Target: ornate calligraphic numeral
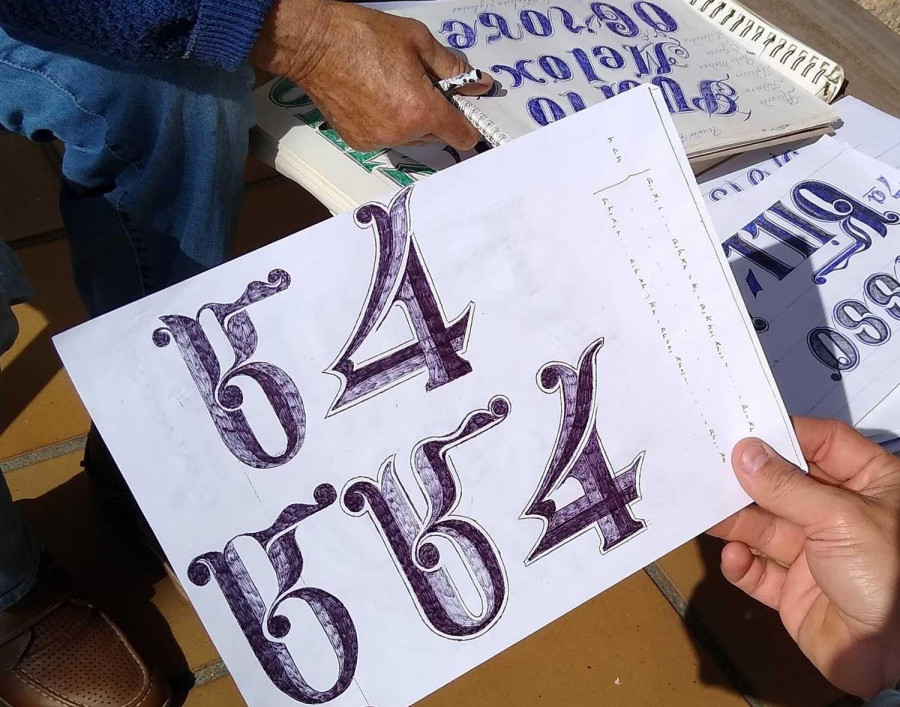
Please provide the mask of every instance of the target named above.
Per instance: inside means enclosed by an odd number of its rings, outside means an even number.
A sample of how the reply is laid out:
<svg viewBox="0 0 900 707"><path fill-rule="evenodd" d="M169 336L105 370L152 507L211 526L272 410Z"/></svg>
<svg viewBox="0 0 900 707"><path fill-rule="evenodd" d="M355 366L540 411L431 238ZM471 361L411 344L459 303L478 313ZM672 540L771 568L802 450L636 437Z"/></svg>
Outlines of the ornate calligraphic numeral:
<svg viewBox="0 0 900 707"><path fill-rule="evenodd" d="M815 358L825 366L835 372L829 375L836 382L842 380L844 373L855 369L860 361L859 351L853 342L841 333L829 327L816 327L807 334L807 342L809 349Z"/></svg>
<svg viewBox="0 0 900 707"><path fill-rule="evenodd" d="M834 318L839 325L846 329L854 332L854 336L862 343L872 346L879 346L886 343L890 340L892 332L890 326L881 318L873 314L863 302L853 299L849 299L839 302L834 308Z"/></svg>
<svg viewBox="0 0 900 707"><path fill-rule="evenodd" d="M290 377L280 368L270 363L248 360L255 352L258 341L257 332L246 310L251 305L287 289L290 284L290 276L284 270L276 269L269 273L267 283L256 281L250 283L241 297L233 303L212 303L203 305L195 317L168 315L160 317L164 325L153 332L153 343L160 348L168 346L173 338L210 414L220 436L230 452L242 462L255 468L269 468L285 464L296 455L304 441L306 422L304 406L298 389ZM263 449L241 408L243 404L243 392L233 381L241 377L253 380L263 392L276 416L286 437L285 449L282 453L272 454ZM233 350L233 362L223 376L218 358L200 322L204 310L214 315Z"/></svg>
<svg viewBox="0 0 900 707"><path fill-rule="evenodd" d="M361 229L373 224L376 238L376 259L375 270L363 309L354 331L340 355L328 371L341 378L341 389L328 414L335 413L424 371L429 375L425 390L432 390L472 372L471 364L459 355L465 351L470 330L474 303L470 303L464 312L452 322L447 321L411 230L409 204L412 188L401 190L388 206L373 202L362 206L355 211L355 222ZM353 357L370 333L381 325L394 305L399 305L407 318L414 340L382 355L362 363L354 362Z"/></svg>
<svg viewBox="0 0 900 707"><path fill-rule="evenodd" d="M639 475L645 452L641 451L625 470L616 473L605 451L596 428L597 387L596 380L596 356L603 344L603 338L591 343L581 356L577 370L568 364L556 362L544 365L538 373L538 385L544 393L560 392L562 408L561 422L554 449L540 485L521 518L541 518L545 526L540 538L526 560L526 564L534 561L592 527L602 536L601 552L605 553L642 531L646 527L644 521L634 518L629 505L639 500ZM575 479L582 487L583 496L561 508L557 507L551 496L569 479Z"/></svg>
<svg viewBox="0 0 900 707"><path fill-rule="evenodd" d="M342 495L343 507L354 516L369 513L405 582L424 621L440 636L458 640L472 638L488 630L501 615L507 596L506 574L499 553L487 533L474 521L454 513L462 493L461 483L448 455L450 449L475 437L503 421L509 415L510 403L505 397L497 396L491 400L487 409L477 410L467 415L458 428L447 436L430 438L418 443L412 454L412 469L427 501L427 512L422 516L417 510L397 475L394 458L388 459L380 468L377 479L362 478L349 481ZM465 604L450 573L443 565L439 549L433 541L439 538L450 541L469 572L469 576L481 598L481 610L474 612Z"/></svg>
<svg viewBox="0 0 900 707"><path fill-rule="evenodd" d="M355 626L345 606L336 597L321 589L302 586L303 558L295 536L297 526L306 518L333 504L337 496L334 486L323 484L314 491L315 505L293 504L284 509L272 526L260 532L239 535L226 544L223 552L210 552L195 558L189 565L188 578L195 586L205 586L214 578L257 659L271 682L281 691L295 700L307 704L320 704L331 701L346 691L354 678L358 656L358 641ZM319 622L333 649L337 662L338 676L331 688L320 692L305 680L287 647L277 639L284 639L292 629L290 620L278 611L287 601L292 599L305 603ZM276 576L278 589L275 599L267 604L237 551L235 543L240 537L255 540L266 554Z"/></svg>
<svg viewBox="0 0 900 707"><path fill-rule="evenodd" d="M884 273L878 273L869 277L864 284L864 290L871 301L880 306L893 318L900 320L900 279L900 256L895 259L894 267L895 275Z"/></svg>

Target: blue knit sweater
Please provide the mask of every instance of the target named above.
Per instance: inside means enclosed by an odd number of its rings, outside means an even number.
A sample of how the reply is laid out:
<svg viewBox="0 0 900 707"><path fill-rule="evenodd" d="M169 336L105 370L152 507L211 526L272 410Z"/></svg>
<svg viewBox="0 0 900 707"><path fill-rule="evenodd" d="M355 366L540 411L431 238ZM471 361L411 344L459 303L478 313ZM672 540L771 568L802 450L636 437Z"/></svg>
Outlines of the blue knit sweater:
<svg viewBox="0 0 900 707"><path fill-rule="evenodd" d="M256 40L257 35L273 0L0 0L0 26L9 31L18 30L69 42L107 54L135 61L162 61L179 58L187 58L228 69L236 68L243 62Z"/></svg>

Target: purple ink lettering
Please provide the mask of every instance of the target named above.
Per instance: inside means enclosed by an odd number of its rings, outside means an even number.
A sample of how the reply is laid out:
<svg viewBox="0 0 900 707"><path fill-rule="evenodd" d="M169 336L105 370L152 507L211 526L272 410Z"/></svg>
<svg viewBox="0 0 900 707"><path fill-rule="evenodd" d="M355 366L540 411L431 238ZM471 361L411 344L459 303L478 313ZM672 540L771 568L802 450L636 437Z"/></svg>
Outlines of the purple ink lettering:
<svg viewBox="0 0 900 707"><path fill-rule="evenodd" d="M314 491L315 505L293 504L284 509L272 526L263 531L238 535L226 544L223 552L211 552L199 556L190 563L187 574L193 585L204 587L214 578L264 672L279 690L293 699L305 704L320 704L331 701L347 690L353 679L358 661L358 641L355 626L346 608L336 597L321 589L302 586L303 557L296 539L296 527L306 518L333 504L336 499L335 488L324 483ZM321 691L308 684L286 646L278 640L286 637L292 629L290 620L278 610L291 598L305 603L319 622L331 645L337 660L338 676L331 688ZM249 538L255 541L266 554L277 579L278 592L273 602L266 604L235 546L235 540Z"/></svg>
<svg viewBox="0 0 900 707"><path fill-rule="evenodd" d="M571 80L573 75L571 69L564 60L553 55L549 55L545 54L540 56L538 60L539 65L546 75L555 82Z"/></svg>
<svg viewBox="0 0 900 707"><path fill-rule="evenodd" d="M546 97L540 96L529 98L526 104L528 112L532 119L540 126L545 126L553 122L560 120L566 116L564 109L557 103L553 100Z"/></svg>
<svg viewBox="0 0 900 707"><path fill-rule="evenodd" d="M509 23L503 16L498 13L492 12L483 12L478 15L478 21L484 27L490 29L497 29L495 33L486 37L487 43L492 43L497 41L504 37L516 41L520 40L523 36L521 32L517 36L513 34L509 27Z"/></svg>
<svg viewBox="0 0 900 707"><path fill-rule="evenodd" d="M283 465L295 456L303 444L306 426L305 410L299 391L290 377L280 368L270 363L248 360L255 352L258 340L257 332L246 310L251 305L287 289L290 284L290 276L285 271L276 269L269 272L268 283L252 281L238 300L228 304L212 303L203 305L194 318L180 315L167 315L160 318L164 325L153 332L152 339L156 347L167 347L173 338L221 438L231 453L242 462L255 468L269 468ZM278 454L271 454L263 449L242 410L243 392L233 382L242 376L258 384L272 407L286 437L285 450ZM200 322L201 313L208 311L214 315L233 350L235 360L222 376L219 360Z"/></svg>
<svg viewBox="0 0 900 707"><path fill-rule="evenodd" d="M625 65L625 60L621 53L612 47L601 45L593 47L591 51L594 56L604 68L615 70L622 69Z"/></svg>
<svg viewBox="0 0 900 707"><path fill-rule="evenodd" d="M497 396L490 401L488 408L469 413L456 430L445 436L430 438L419 443L413 451L411 465L421 491L427 501L427 511L424 517L419 513L397 475L395 457L388 458L381 467L376 479L362 478L349 481L343 493L343 504L348 513L359 516L368 513L378 529L425 623L442 637L459 640L473 638L484 633L499 619L507 598L506 574L500 556L491 538L475 521L454 513L462 494L462 485L448 454L452 448L473 439L506 419L510 411L510 403L505 397ZM439 549L433 541L438 538L449 541L467 567L481 599L481 612L473 612L464 602L453 579L442 563Z"/></svg>
<svg viewBox="0 0 900 707"><path fill-rule="evenodd" d="M534 77L526 66L535 62L531 59L516 60L514 67L500 64L490 66L493 73L508 72L513 81L511 88L516 88L522 85L526 79L534 83L541 84L546 84L547 80L541 77Z"/></svg>
<svg viewBox="0 0 900 707"><path fill-rule="evenodd" d="M341 378L341 389L328 414L338 412L406 380L424 370L429 374L425 391L431 391L471 372L472 367L460 354L465 353L475 304L470 302L463 313L451 322L447 321L412 232L409 209L412 186L397 193L388 206L374 202L359 207L354 213L355 223L361 228L373 225L376 239L376 261L374 273L362 311L353 333L335 363L327 370ZM353 357L366 338L386 319L393 305L398 305L405 315L414 337L412 342L363 363L354 362Z"/></svg>
<svg viewBox="0 0 900 707"><path fill-rule="evenodd" d="M679 42L671 41L665 42L651 42L639 47L635 45L623 45L631 54L637 69L636 78L653 75L661 76L672 72L672 66L680 66L679 59L689 59L689 53Z"/></svg>
<svg viewBox="0 0 900 707"><path fill-rule="evenodd" d="M585 109L586 107L584 100L578 92L570 91L562 94L568 101L574 112L577 112Z"/></svg>
<svg viewBox="0 0 900 707"><path fill-rule="evenodd" d="M539 518L545 523L541 536L526 560L527 565L590 529L596 530L602 538L600 553L608 552L640 532L647 526L632 515L630 504L640 500L639 475L645 452L641 451L625 469L615 472L602 444L596 425L597 391L596 357L604 342L598 338L581 354L577 370L569 364L556 362L544 365L538 373L538 387L547 394L559 390L561 399L561 421L555 445L540 485L521 518ZM570 478L581 484L584 496L559 509L551 496Z"/></svg>
<svg viewBox="0 0 900 707"><path fill-rule="evenodd" d="M699 96L692 100L692 104L698 109L713 115L719 114L727 116L735 114L738 110L738 95L736 90L723 80L701 80L698 85Z"/></svg>
<svg viewBox="0 0 900 707"><path fill-rule="evenodd" d="M580 48L576 48L568 52L572 54L579 66L588 82L599 82L601 79L597 74L590 60L590 58L584 50Z"/></svg>
<svg viewBox="0 0 900 707"><path fill-rule="evenodd" d="M668 110L673 114L691 112L694 110L688 103L681 85L675 80L669 77L656 76L651 81L652 84L660 88L667 105Z"/></svg>

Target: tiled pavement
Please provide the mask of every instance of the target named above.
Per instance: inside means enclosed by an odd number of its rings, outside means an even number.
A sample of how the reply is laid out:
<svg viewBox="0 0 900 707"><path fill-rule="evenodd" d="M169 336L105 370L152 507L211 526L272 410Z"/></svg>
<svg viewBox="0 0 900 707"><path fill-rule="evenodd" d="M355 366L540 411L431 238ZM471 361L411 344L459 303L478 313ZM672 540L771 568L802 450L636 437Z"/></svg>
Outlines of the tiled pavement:
<svg viewBox="0 0 900 707"><path fill-rule="evenodd" d="M34 302L16 307L22 331L14 348L0 359L3 386L0 419L0 466L26 518L47 548L74 574L82 589L108 609L146 656L163 666L189 707L236 707L244 704L195 614L151 555L111 531L94 505L90 486L80 467L81 451L90 421L55 353L49 337L85 319L69 273L68 247L56 205L59 157L53 148L4 134L0 140L0 234L16 248L38 292ZM785 707L826 707L856 704L826 684L806 662L787 637L776 614L753 603L722 580L718 567L719 542L703 538L688 544L421 702L421 707L508 707L606 705L777 705ZM245 252L325 218L328 213L300 188L251 158L247 171L245 198L236 252Z"/></svg>

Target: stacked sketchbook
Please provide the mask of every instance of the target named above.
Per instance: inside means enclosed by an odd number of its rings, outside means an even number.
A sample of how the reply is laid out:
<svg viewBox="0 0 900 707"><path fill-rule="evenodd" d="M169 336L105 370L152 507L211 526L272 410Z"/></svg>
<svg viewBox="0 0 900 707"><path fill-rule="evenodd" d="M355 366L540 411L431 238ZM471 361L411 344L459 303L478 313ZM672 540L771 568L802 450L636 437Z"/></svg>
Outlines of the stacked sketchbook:
<svg viewBox="0 0 900 707"><path fill-rule="evenodd" d="M736 153L826 133L839 116L829 104L844 83L841 67L730 0L663 0L622 4L576 0L539 0L512 4L499 0L472 3L462 0L389 4L386 10L423 21L444 44L464 54L471 65L491 73L497 86L489 97L455 98L457 105L495 147L645 83L660 88L695 171ZM387 191L398 189L466 157L449 148L399 151L383 150L361 153L349 149L302 92L283 79L275 79L256 92L258 123L255 148L282 172L304 186L334 212L343 211Z"/></svg>

